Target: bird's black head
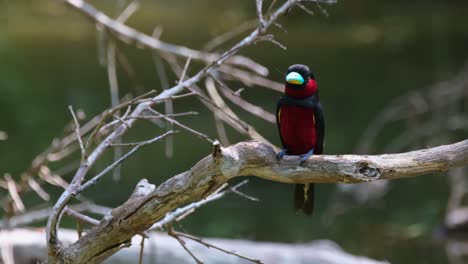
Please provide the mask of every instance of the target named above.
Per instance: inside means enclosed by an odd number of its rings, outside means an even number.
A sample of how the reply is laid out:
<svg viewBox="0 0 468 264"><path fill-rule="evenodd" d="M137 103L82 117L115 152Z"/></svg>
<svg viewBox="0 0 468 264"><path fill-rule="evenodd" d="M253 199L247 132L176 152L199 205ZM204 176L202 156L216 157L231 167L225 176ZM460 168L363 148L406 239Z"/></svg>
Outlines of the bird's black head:
<svg viewBox="0 0 468 264"><path fill-rule="evenodd" d="M307 84L310 79L311 79L315 80L314 76L310 69L306 65L300 64L295 64L291 66L288 69L286 77L286 81L287 83L292 85L293 86L302 86Z"/></svg>

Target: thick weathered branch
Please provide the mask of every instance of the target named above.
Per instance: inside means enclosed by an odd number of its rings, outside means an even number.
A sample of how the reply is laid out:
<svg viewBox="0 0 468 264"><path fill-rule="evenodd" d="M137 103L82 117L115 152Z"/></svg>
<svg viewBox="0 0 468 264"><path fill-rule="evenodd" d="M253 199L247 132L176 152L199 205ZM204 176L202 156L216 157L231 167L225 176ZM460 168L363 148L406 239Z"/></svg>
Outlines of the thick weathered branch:
<svg viewBox="0 0 468 264"><path fill-rule="evenodd" d="M211 154L201 160L189 170L173 177L168 180L146 196L138 196L112 212L112 217L107 219L76 242L63 249L61 259L68 263L94 263L107 257L124 245L135 235L149 228L151 224L162 219L165 215L186 203L202 199L216 190L222 184L234 177L243 176L255 176L270 180L288 183L332 183L343 182L352 183L382 179L392 179L409 177L448 170L453 167L462 166L468 164L468 140L456 143L432 148L397 154L371 155L323 155L310 157L304 166L300 166L297 157L289 156L278 162L275 157L275 150L271 145L256 141L244 142L222 149L221 154L214 157Z"/></svg>

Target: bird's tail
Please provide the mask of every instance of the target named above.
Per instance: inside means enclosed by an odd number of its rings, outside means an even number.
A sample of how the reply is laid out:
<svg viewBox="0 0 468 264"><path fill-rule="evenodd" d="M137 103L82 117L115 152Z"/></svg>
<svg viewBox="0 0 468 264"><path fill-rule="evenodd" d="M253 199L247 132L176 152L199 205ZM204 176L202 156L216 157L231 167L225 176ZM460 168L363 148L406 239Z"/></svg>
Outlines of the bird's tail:
<svg viewBox="0 0 468 264"><path fill-rule="evenodd" d="M305 184L307 185L300 184L296 184L295 186L294 197L294 207L296 211L298 210L302 210L306 215L310 215L313 213L314 205L314 184Z"/></svg>

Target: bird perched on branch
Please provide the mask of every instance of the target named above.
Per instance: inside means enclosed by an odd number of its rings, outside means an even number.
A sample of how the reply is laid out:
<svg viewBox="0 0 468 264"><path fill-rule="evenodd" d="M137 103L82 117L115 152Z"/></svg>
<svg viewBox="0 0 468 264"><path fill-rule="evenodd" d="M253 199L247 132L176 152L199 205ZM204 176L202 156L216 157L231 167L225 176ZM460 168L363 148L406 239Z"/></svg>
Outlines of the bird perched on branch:
<svg viewBox="0 0 468 264"><path fill-rule="evenodd" d="M314 76L310 69L306 66L301 64L296 64L289 67L287 73L285 80L285 93L279 100L277 105L276 116L279 133L283 148L277 155L278 160L282 159L286 155L299 155L300 166L304 164L308 158L314 154L322 154L324 142L324 117L322 108L319 99L317 84ZM314 184L296 184L294 196L294 206L296 210L302 209L305 214L311 215L314 207Z"/></svg>

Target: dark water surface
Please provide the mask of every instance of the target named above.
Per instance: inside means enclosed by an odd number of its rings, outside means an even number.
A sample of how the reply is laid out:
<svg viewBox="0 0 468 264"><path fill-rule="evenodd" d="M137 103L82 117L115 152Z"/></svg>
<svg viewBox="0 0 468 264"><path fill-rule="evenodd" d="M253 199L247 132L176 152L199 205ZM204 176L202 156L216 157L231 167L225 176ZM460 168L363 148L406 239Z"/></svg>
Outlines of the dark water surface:
<svg viewBox="0 0 468 264"><path fill-rule="evenodd" d="M298 63L309 64L317 76L327 123L325 154L352 153L360 136L377 112L394 98L411 90L420 90L436 82L453 77L468 57L468 1L382 1L342 1L335 6L326 8L330 16L324 16L316 6L311 6L317 15L311 17L296 9L281 20L288 33L275 29L276 38L289 48L286 52L269 43L260 43L241 52L270 68L271 78L280 81L288 65ZM0 0L0 130L8 132L9 140L0 143L0 173L10 172L15 178L28 167L33 157L46 148L71 120L67 105L83 109L90 118L110 105L106 69L99 65L95 28L86 18L57 1L22 1ZM312 217L296 216L292 210L292 187L253 178L244 191L260 198L261 202L252 202L234 195L203 207L181 224L182 229L197 235L291 242L301 242L316 239L333 239L351 253L389 260L393 263L448 263L443 242L434 239L433 232L443 220L448 192L446 180L441 174L414 179L396 180L388 195L374 207L354 209L330 223L324 223L320 217L328 205L334 185L318 185L316 214ZM255 16L254 1L201 1L156 1L141 1L143 7L128 21L131 25L149 34L157 24L163 26L162 40L200 49L211 38ZM138 180L144 177L157 184L189 167L212 150L209 143L181 132L176 137L174 159L164 157L164 144L160 143L144 148L123 165L123 180L115 184L109 176L89 191L88 196L101 204L116 206L125 200ZM119 44L119 48L127 55L136 72L136 80L130 80L119 70L121 94L160 88L150 52ZM211 112L203 109L195 99L175 102L176 111L200 110L200 115L193 118L182 117L180 120L216 138ZM279 94L259 87L251 87L243 93L245 98L273 112ZM275 126L233 107L237 112L274 143L279 144ZM142 122L125 137L125 141L147 138L159 132L158 128ZM108 1L89 1L110 14L117 14L118 6L126 1ZM36 195L30 193L25 200L27 208L40 203ZM95 166L94 173L105 167L111 159L110 154ZM232 142L245 139L232 131L228 131ZM50 188L51 194L58 195L59 189ZM391 136L389 132L382 140L388 142Z"/></svg>

